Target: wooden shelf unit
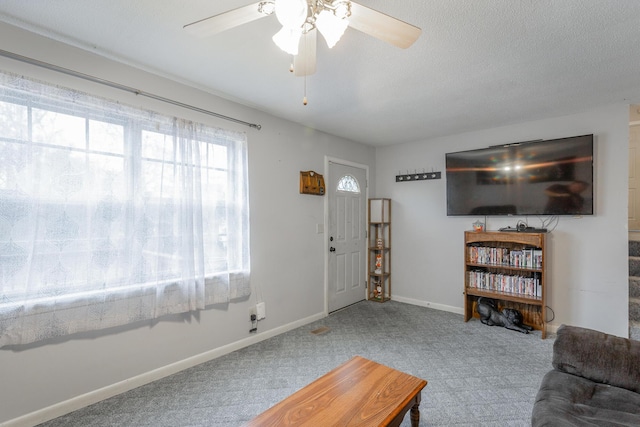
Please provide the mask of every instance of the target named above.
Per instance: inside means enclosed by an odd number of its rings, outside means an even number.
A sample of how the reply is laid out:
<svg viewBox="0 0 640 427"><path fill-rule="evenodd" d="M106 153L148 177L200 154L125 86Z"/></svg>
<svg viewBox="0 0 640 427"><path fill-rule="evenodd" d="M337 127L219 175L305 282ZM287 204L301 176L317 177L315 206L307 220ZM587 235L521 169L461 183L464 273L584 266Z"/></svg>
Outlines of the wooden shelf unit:
<svg viewBox="0 0 640 427"><path fill-rule="evenodd" d="M542 339L546 338L546 295L547 287L545 262L548 256L546 249L546 233L506 232L488 231L482 232L466 231L464 250L464 318L465 322L473 317L480 318L475 309L479 297L491 298L497 301L499 309L507 307L519 310L523 315L524 323L540 331ZM474 247L487 249L478 249L478 260ZM513 286L513 282L518 282L518 286ZM504 285L511 279L509 286ZM486 280L477 280L479 276ZM518 277L531 280L519 280Z"/></svg>
<svg viewBox="0 0 640 427"><path fill-rule="evenodd" d="M368 276L367 295L367 299L372 301L383 302L391 300L391 199L386 198L368 199L368 253L367 272ZM380 238L382 244L378 245ZM377 259L381 256L381 262Z"/></svg>

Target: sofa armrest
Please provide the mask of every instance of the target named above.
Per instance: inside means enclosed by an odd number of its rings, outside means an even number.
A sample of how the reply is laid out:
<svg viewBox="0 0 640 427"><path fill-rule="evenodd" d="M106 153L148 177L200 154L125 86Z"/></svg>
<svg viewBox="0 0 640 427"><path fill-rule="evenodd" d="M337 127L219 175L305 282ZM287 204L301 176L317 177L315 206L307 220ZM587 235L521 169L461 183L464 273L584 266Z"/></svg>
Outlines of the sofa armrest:
<svg viewBox="0 0 640 427"><path fill-rule="evenodd" d="M557 332L557 337L554 343L552 366L557 370L589 379L593 381L627 389L640 394L640 341L631 340L580 327L561 325Z"/></svg>

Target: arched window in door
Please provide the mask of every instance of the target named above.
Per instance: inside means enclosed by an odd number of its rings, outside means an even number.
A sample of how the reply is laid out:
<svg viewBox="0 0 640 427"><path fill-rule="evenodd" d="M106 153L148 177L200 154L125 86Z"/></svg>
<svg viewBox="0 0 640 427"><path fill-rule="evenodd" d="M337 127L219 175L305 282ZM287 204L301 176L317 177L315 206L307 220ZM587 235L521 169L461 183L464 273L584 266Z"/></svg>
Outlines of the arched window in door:
<svg viewBox="0 0 640 427"><path fill-rule="evenodd" d="M337 190L340 191L355 193L360 193L360 187L357 180L353 176L349 175L344 175L339 181L337 185Z"/></svg>

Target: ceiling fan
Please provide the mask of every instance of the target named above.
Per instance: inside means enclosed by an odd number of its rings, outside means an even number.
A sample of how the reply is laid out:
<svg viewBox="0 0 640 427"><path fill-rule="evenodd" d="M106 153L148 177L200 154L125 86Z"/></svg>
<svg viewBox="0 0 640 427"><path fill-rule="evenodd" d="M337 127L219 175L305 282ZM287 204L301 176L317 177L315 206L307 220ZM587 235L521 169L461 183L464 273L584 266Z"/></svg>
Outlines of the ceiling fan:
<svg viewBox="0 0 640 427"><path fill-rule="evenodd" d="M401 48L407 48L415 42L421 33L421 29L398 19L348 0L265 0L225 12L184 25L184 29L195 36L204 37L213 35L267 16L275 14L283 28L273 36L273 41L284 51L294 55L293 71L296 76L307 76L316 72L316 47L317 31L321 33L330 48L334 46L348 27L350 27Z"/></svg>

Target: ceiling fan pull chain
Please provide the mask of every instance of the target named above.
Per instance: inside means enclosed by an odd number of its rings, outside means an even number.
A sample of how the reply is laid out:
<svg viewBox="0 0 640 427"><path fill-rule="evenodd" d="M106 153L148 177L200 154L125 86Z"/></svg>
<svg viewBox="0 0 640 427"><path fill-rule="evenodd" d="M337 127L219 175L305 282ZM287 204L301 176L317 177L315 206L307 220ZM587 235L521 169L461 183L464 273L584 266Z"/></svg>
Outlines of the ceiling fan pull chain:
<svg viewBox="0 0 640 427"><path fill-rule="evenodd" d="M308 38L305 34L304 42L305 46L305 58L304 56L305 64L305 70L309 69L308 68L308 47L307 42ZM307 72L305 72L304 75L304 88L303 105L306 106L308 102L307 99L306 93L307 85Z"/></svg>
<svg viewBox="0 0 640 427"><path fill-rule="evenodd" d="M307 77L305 74L304 79L304 90L303 105L305 105L306 106L308 102L306 94L306 85Z"/></svg>

